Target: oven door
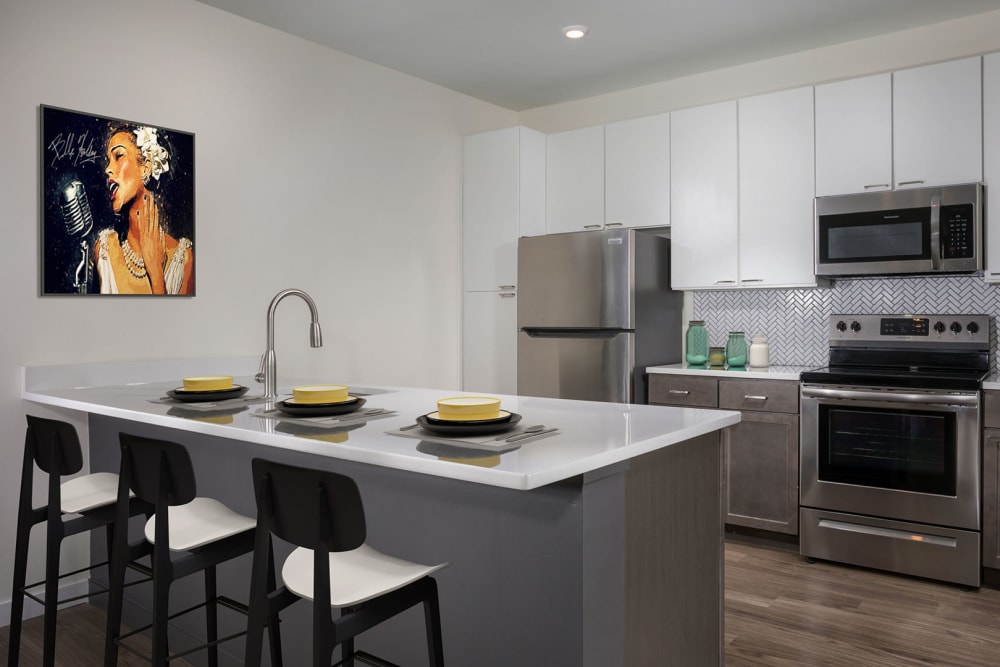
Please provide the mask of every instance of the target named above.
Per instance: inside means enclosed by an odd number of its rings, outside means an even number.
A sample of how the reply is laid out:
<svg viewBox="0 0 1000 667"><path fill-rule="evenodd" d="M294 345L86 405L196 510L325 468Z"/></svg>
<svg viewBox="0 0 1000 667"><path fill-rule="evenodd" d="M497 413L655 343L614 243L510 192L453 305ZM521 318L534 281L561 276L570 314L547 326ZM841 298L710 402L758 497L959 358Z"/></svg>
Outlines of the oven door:
<svg viewBox="0 0 1000 667"><path fill-rule="evenodd" d="M802 385L801 405L800 505L808 507L974 530L980 529L980 476L979 393L809 385Z"/></svg>

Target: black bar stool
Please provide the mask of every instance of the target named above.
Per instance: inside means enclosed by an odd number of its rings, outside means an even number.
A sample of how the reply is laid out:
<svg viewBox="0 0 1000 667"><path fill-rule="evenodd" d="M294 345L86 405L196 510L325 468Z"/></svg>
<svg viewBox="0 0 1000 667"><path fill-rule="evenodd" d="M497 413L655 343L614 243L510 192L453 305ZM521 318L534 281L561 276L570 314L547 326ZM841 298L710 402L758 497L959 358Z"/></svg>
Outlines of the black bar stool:
<svg viewBox="0 0 1000 667"><path fill-rule="evenodd" d="M44 613L43 648L43 666L51 667L55 661L56 614L59 605L89 597L92 593L58 600L58 587L60 579L107 565L106 561L63 574L59 573L61 542L67 537L101 527L105 528L110 552L118 484L118 474L101 472L78 476L61 483L61 477L75 474L83 468L83 455L77 432L73 426L65 422L27 415L27 428L23 460L17 520L8 658L8 665L18 665L24 600L26 596L43 605ZM30 533L35 524L46 522L46 540L45 580L30 584L25 583L29 551ZM34 469L35 465L48 476L46 505L36 508L32 504ZM143 513L151 515L153 507L126 497L121 505L125 517ZM44 592L41 598L30 591L44 584Z"/></svg>
<svg viewBox="0 0 1000 667"><path fill-rule="evenodd" d="M111 563L111 592L108 607L105 666L116 667L119 647L136 652L121 641L135 634L152 628L152 656L147 656L155 667L164 667L172 659L207 648L210 666L218 665L218 644L242 636L242 632L218 639L218 605L245 613L246 606L216 593L216 565L252 551L254 519L236 513L215 499L196 496L195 476L188 450L176 443L120 433L122 455L118 491L119 501L130 493L155 506L155 514L144 524L145 539L152 544L153 611L151 624L121 636L125 565L128 559L127 527L128 518L119 505ZM207 643L169 656L167 633L169 619L205 607ZM204 572L205 601L173 615L169 615L169 589L174 581L198 571Z"/></svg>
<svg viewBox="0 0 1000 667"><path fill-rule="evenodd" d="M421 602L424 606L429 658L432 667L444 667L437 584L430 575L448 564L421 565L382 554L366 544L366 521L358 487L351 478L335 473L281 464L257 458L251 461L258 509L245 665L259 667L265 626L275 627L278 612L299 599L313 600L313 666L329 667L335 646L341 646L342 660L335 665L354 665L355 658L368 664L388 665L392 664L354 649L354 637ZM265 589L266 576L273 568L272 534L296 546L282 566L283 587L276 589L270 584ZM272 646L272 667L280 665L280 652L276 660ZM333 619L332 608L340 608L340 616Z"/></svg>

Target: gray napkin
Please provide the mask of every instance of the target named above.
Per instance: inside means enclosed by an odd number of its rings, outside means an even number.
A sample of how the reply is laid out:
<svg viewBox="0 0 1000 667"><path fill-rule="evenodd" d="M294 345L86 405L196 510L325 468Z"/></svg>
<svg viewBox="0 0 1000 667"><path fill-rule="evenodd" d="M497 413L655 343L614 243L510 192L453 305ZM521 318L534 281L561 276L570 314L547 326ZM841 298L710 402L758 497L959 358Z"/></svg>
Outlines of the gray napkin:
<svg viewBox="0 0 1000 667"><path fill-rule="evenodd" d="M390 435L417 439L422 441L433 442L459 447L499 453L518 448L525 443L552 436L558 435L558 430L548 430L535 434L527 435L513 442L509 442L504 438L519 436L520 431L513 431L501 434L493 434L486 436L447 436L430 432L420 427L403 430L397 429L385 432ZM501 436L505 439L499 440L495 439Z"/></svg>

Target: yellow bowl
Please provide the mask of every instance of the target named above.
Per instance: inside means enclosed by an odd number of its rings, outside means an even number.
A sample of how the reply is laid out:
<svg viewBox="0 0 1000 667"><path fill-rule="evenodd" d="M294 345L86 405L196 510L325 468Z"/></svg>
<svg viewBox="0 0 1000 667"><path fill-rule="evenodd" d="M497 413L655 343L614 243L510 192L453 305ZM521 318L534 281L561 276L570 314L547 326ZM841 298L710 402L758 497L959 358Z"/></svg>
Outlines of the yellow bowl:
<svg viewBox="0 0 1000 667"><path fill-rule="evenodd" d="M330 403L345 401L349 400L348 387L343 385L327 384L321 385L312 385L293 387L292 392L296 403L307 404Z"/></svg>
<svg viewBox="0 0 1000 667"><path fill-rule="evenodd" d="M233 376L195 376L183 378L184 391L212 391L229 389L233 387Z"/></svg>
<svg viewBox="0 0 1000 667"><path fill-rule="evenodd" d="M500 399L492 397L480 396L462 396L442 399L437 402L438 408L438 418L443 420L460 421L466 421L496 419L500 416Z"/></svg>

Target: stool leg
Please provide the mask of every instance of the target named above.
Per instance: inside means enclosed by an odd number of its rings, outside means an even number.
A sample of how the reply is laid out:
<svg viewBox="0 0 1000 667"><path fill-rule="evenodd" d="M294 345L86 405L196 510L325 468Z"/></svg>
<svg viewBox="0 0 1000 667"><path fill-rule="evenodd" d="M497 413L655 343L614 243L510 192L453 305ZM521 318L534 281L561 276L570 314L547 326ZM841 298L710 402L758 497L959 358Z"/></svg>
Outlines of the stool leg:
<svg viewBox="0 0 1000 667"><path fill-rule="evenodd" d="M127 515L123 524L116 523L112 532L113 536L113 547L109 556L109 589L105 649L105 667L116 667L118 660L118 639L120 634L124 592L124 583L126 566L129 559L127 520Z"/></svg>
<svg viewBox="0 0 1000 667"><path fill-rule="evenodd" d="M30 519L30 500L27 510L21 509L18 515L11 603L11 619L9 632L8 665L18 665L24 600L24 589L26 582L26 573L30 533L32 526Z"/></svg>
<svg viewBox="0 0 1000 667"><path fill-rule="evenodd" d="M156 552L154 556L152 632L152 667L167 667L168 643L167 635L169 610L169 591L171 583L170 570L170 563L166 562L170 556L164 552L168 549L157 544L155 548Z"/></svg>
<svg viewBox="0 0 1000 667"><path fill-rule="evenodd" d="M280 635L279 616L277 610L269 614L267 622L268 626L269 645L272 667L282 667L282 656ZM277 590L276 579L275 563L273 552L273 548L268 548L268 578L267 591L273 591Z"/></svg>
<svg viewBox="0 0 1000 667"><path fill-rule="evenodd" d="M218 667L218 646L214 643L218 638L217 582L215 566L210 566L204 570L206 608L205 607L207 641L211 644L208 648L209 667Z"/></svg>
<svg viewBox="0 0 1000 667"><path fill-rule="evenodd" d="M443 643L440 619L439 599L436 582L433 578L429 578L430 590L428 595L424 602L425 621L428 645L429 663L431 667L444 667L443 652Z"/></svg>
<svg viewBox="0 0 1000 667"><path fill-rule="evenodd" d="M59 584L59 574L61 543L63 535L61 517L50 516L46 528L46 575L44 599L43 661L43 667L55 667L56 615L58 608Z"/></svg>
<svg viewBox="0 0 1000 667"><path fill-rule="evenodd" d="M354 657L355 651L353 635L340 643L342 660L344 667L354 667L355 663ZM341 617L351 612L345 608L341 610Z"/></svg>

